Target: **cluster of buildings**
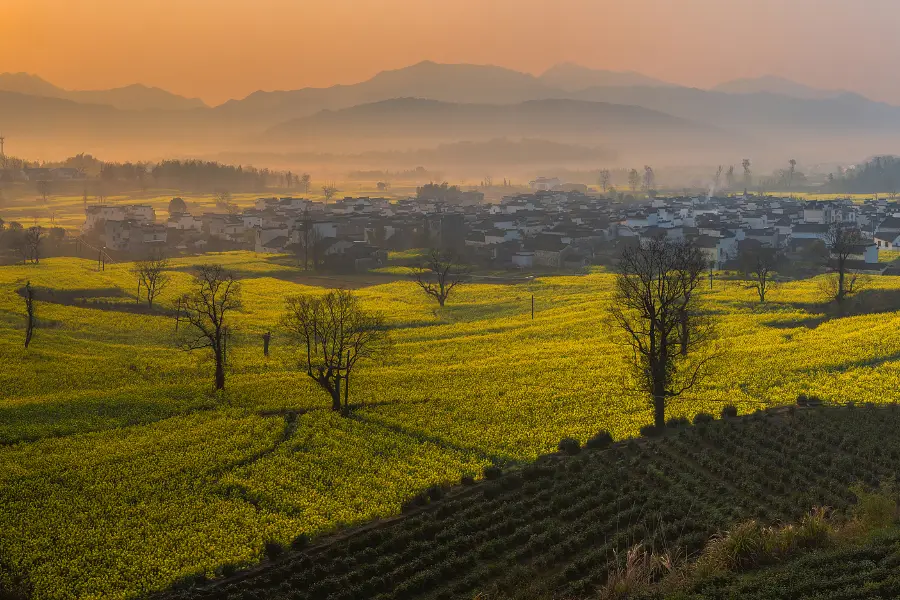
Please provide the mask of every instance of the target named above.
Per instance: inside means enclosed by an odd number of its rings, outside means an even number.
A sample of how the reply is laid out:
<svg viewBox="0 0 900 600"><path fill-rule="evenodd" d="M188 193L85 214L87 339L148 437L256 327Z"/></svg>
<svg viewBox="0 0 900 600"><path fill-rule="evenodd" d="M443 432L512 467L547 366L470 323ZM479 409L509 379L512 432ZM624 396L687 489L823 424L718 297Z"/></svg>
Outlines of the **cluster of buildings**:
<svg viewBox="0 0 900 600"><path fill-rule="evenodd" d="M104 205L87 207L85 230L95 232L108 249L137 254L154 247L168 247L173 251L191 252L249 249L264 253L291 253L313 255L318 266L362 270L385 262L388 250L433 247L453 249L474 263L497 268L577 268L609 261L624 245L662 236L674 240L689 239L701 247L715 267L726 267L743 245L754 244L799 252L824 242L833 222L851 223L861 229L865 240L853 257L860 267L878 271L878 250L900 248L900 203L887 200L810 202L782 197L660 197L641 202L616 201L581 191L539 190L503 198L499 204L471 203L452 204L414 199L346 198L327 204L296 198L259 198L253 207L227 213L175 213L159 223L151 206Z"/></svg>

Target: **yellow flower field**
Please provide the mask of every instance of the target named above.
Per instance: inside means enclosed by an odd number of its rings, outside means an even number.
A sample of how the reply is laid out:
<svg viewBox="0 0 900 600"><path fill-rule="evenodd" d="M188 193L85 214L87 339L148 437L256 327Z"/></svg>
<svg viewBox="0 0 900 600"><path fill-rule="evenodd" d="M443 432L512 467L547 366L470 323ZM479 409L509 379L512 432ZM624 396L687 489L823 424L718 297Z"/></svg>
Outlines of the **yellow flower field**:
<svg viewBox="0 0 900 600"><path fill-rule="evenodd" d="M297 370L278 323L284 296L313 289L290 282L292 268L265 255L231 253L173 261L175 279L161 299L163 310L190 285L190 265L216 261L232 268L242 276L244 308L234 319L227 392L213 395L211 359L202 353L184 353L175 346L175 318L42 302L37 305L39 324L30 350L24 351L24 303L15 291L29 279L34 286L58 290L115 289L133 295L136 285L127 265L112 265L100 273L93 261L65 258L44 260L39 265L0 267L0 565L28 578L38 598L128 598L165 587L197 572L212 576L225 563L248 564L258 560L267 539L287 543L299 534L316 535L350 523L398 513L402 502L430 485L478 474L486 464L533 460L568 436L583 440L605 428L617 439L633 435L652 418L646 400L626 391L625 355L605 317L613 280L611 274L542 278L516 285L473 284L460 288L445 309L438 309L411 282L397 281L358 290L364 305L382 312L393 326L394 351L376 364L363 364L351 385L351 402L363 405L348 419L330 413L330 399ZM802 306L818 299L815 280L782 284L762 308L739 283L717 281L714 290L704 292L705 304L718 323L720 359L711 380L671 404L671 415L689 417L734 403L742 413L795 400L798 393L814 394L833 402L891 402L900 396L900 315L889 313L825 320ZM900 291L900 277L875 279L876 288ZM263 358L261 334L273 331L271 357ZM538 313L531 320L531 294Z"/></svg>

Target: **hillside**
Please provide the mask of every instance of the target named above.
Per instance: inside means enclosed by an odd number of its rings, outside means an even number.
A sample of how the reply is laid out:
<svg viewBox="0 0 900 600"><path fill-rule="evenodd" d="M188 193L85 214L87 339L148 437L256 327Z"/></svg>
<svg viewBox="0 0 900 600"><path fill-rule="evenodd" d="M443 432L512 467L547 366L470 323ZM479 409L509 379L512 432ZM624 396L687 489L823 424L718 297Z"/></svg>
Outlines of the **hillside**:
<svg viewBox="0 0 900 600"><path fill-rule="evenodd" d="M136 84L118 88L103 90L66 90L50 83L35 75L24 73L0 73L0 91L12 92L48 98L65 99L80 103L105 105L124 110L188 110L207 106L199 99L180 96L159 88Z"/></svg>
<svg viewBox="0 0 900 600"><path fill-rule="evenodd" d="M900 466L900 410L892 409L799 409L673 429L664 438L618 443L607 449L588 449L575 456L550 455L523 469L490 476L487 482L453 488L433 488L408 505L408 515L325 539L309 547L294 544L300 549L253 570L215 584L167 594L171 599L250 599L262 596L339 600L357 598L471 598L482 592L487 597L550 598L589 598L603 585L615 564L615 554L639 543L661 550L680 550L689 555L701 549L713 534L748 518L770 523L798 521L813 505L846 509L855 498L848 488L858 481L870 486L893 475Z"/></svg>
<svg viewBox="0 0 900 600"><path fill-rule="evenodd" d="M252 566L260 560L267 540L287 544L302 534L315 540L336 530L399 514L404 504L428 488L456 483L493 465L510 471L555 450L564 436L584 441L603 428L619 441L636 435L652 416L645 398L627 390L626 356L606 324L613 278L608 272L581 276L540 276L521 284L475 283L460 287L442 310L405 278L371 272L353 280L305 278L292 257L239 252L172 259L171 280L149 315L117 309L136 294L130 264L111 264L98 272L95 257L41 259L40 264L0 267L0 542L0 563L35 586L34 600L63 600L72 588L84 596L130 598L162 590L193 574L213 575L230 565ZM900 385L900 315L896 311L834 319L818 311L819 280L784 282L762 307L749 289L734 282L703 291L703 301L721 328L723 359L703 385L670 403L669 415L691 419L700 412L717 414L729 403L742 414L795 401L799 393L815 394L829 402L888 403ZM395 349L381 360L361 363L351 389L352 417L344 418L329 411L327 398L296 365L287 333L278 327L286 297L309 290L309 285L352 285L365 308L382 313L390 327ZM212 395L210 361L204 353L180 352L171 312L191 284L190 269L209 262L226 266L241 277L243 309L234 313L226 394ZM697 486L685 484L712 508L717 497L737 486L741 512L762 502L755 462L771 452L751 449L737 456L738 441L721 440L702 454L718 462L701 469ZM571 479L541 500L563 495L574 516L582 510L577 503L638 498L645 490L638 485L609 487L622 470L639 472L623 454L623 462L597 469L603 481L583 482L596 491L578 491ZM805 453L789 460L817 467L834 455L832 470L852 467L857 445L851 436L843 450L824 434L822 448L782 427L781 443L765 442L780 459L797 443ZM767 515L806 510L819 499L788 497L818 479L811 466L781 476L775 491L785 499L765 502ZM22 348L24 306L18 292L25 280L40 289L60 290L55 302L37 302L38 327L28 352ZM72 228L83 222L83 200L78 194L53 200L56 222ZM678 472L681 454L695 451L680 446L647 464L664 473ZM733 517L730 505L690 527L700 541L707 530ZM862 296L900 290L900 278L879 277ZM4 208L1 218L29 223L35 210L30 199L14 212ZM184 198L198 213L213 210L213 196L189 194ZM165 215L171 195L140 199ZM842 480L828 487L827 501L848 492ZM272 330L271 356L263 356L260 336ZM235 201L249 207L257 194L235 195ZM72 298L110 300L104 305L65 301ZM474 586L485 576L462 567ZM533 514L536 524L564 508ZM590 452L573 461L593 469ZM594 521L604 529L609 519L604 510ZM877 413L886 426L894 426L888 412ZM893 440L874 427L873 440ZM657 489L657 476L639 471Z"/></svg>
<svg viewBox="0 0 900 600"><path fill-rule="evenodd" d="M782 565L754 572L730 574L700 583L687 591L677 594L648 596L639 600L716 600L729 599L754 600L894 600L900 596L900 531L893 529L876 535L862 544L844 544L807 554Z"/></svg>
<svg viewBox="0 0 900 600"><path fill-rule="evenodd" d="M676 135L684 145L691 145L699 135L712 140L718 133L713 128L670 116L664 113L631 106L569 100L538 100L505 106L485 104L461 104L414 98L401 98L335 111L325 111L271 128L265 139L300 144L314 141L327 144L375 138L380 144L394 143L398 140L426 142L430 140L483 140L500 137L537 137L553 140L569 139L596 140L601 136L638 138L652 136L658 141Z"/></svg>

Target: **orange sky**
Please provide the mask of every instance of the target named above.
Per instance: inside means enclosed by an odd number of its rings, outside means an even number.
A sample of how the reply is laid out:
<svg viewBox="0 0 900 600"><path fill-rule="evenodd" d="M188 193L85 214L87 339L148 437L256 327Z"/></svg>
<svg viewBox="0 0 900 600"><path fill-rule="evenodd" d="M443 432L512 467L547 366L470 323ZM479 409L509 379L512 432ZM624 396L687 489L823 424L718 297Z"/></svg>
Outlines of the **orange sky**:
<svg viewBox="0 0 900 600"><path fill-rule="evenodd" d="M777 74L822 87L849 89L895 103L900 94L896 57L900 54L900 0L0 0L0 71L28 71L69 89L105 88L139 82L217 103L261 89L289 89L360 81L385 68L397 68L421 61L489 63L537 73L557 62L571 60L591 67L638 71L684 84L707 86L736 77Z"/></svg>

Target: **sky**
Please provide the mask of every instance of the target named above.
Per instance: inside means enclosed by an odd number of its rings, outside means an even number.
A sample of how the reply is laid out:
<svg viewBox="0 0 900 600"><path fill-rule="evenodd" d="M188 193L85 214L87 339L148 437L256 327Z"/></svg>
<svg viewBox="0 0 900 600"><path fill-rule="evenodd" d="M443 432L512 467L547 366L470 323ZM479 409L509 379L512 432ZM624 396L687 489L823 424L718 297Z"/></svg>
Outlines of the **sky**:
<svg viewBox="0 0 900 600"><path fill-rule="evenodd" d="M900 0L77 0L0 0L0 72L31 72L67 89L102 89L140 82L216 104L260 90L291 89L362 81L385 69L399 68L425 60L450 63L494 64L537 74L556 63L570 61L594 68L637 71L681 84L705 88L735 78L775 74L821 88L853 90L879 100L900 104L900 83L895 59L900 53Z"/></svg>

